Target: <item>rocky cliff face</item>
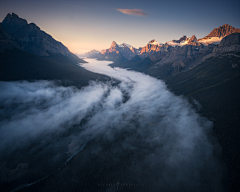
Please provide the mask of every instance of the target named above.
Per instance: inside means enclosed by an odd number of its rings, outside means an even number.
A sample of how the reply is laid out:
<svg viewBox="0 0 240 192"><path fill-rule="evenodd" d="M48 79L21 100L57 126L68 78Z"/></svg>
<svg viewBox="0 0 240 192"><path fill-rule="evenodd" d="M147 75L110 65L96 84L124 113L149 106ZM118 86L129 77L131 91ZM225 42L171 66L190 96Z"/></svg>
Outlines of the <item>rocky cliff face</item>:
<svg viewBox="0 0 240 192"><path fill-rule="evenodd" d="M40 29L36 24L32 23L28 24L26 20L19 18L16 14L12 13L12 15L8 14L5 18L2 23L2 27L4 31L8 32L11 36L11 37L17 44L22 50L32 53L36 55L44 56L48 56L50 54L48 53L57 54L61 54L70 57L77 57L69 51L67 47L65 47L62 43L57 41L51 36Z"/></svg>

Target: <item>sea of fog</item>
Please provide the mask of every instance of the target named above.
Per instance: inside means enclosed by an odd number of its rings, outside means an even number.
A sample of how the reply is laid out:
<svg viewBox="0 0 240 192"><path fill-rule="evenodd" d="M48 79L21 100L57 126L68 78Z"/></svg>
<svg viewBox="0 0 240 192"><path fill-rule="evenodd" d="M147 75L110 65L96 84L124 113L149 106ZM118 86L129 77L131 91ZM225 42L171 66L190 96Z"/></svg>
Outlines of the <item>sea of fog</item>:
<svg viewBox="0 0 240 192"><path fill-rule="evenodd" d="M219 149L211 135L213 123L206 118L201 116L187 99L175 95L168 90L166 84L162 81L141 73L119 68L112 68L108 66L111 62L92 59L86 59L88 63L80 65L91 72L107 75L113 78L112 82L90 82L89 86L79 89L75 87L65 87L50 81L40 81L30 82L26 81L16 82L0 82L0 155L0 182L5 183L23 179L22 183L33 182L44 177L62 165L67 166L69 162L76 158L81 162L86 162L80 157L85 150L90 154L87 158L98 157L99 161L94 165L96 172L101 165L105 171L97 174L107 175L101 178L104 184L104 178L108 178L108 182L115 183L121 181L127 183L141 183L142 187L137 190L160 191L221 191L221 168L217 156ZM107 186L105 191L117 191L116 186ZM84 170L91 170L91 166L87 163ZM119 84L113 84L114 80L120 80ZM115 166L115 170L107 168ZM107 177L114 173L114 177Z"/></svg>

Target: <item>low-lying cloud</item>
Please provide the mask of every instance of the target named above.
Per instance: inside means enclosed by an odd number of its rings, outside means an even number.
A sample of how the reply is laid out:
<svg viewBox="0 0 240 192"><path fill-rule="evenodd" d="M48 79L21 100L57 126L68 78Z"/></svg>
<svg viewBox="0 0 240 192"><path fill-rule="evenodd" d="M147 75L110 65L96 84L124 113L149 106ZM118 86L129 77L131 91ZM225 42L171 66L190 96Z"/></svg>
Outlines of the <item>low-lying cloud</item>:
<svg viewBox="0 0 240 192"><path fill-rule="evenodd" d="M128 15L143 16L147 16L149 15L145 13L144 10L138 9L116 9L120 12Z"/></svg>
<svg viewBox="0 0 240 192"><path fill-rule="evenodd" d="M215 155L216 149L209 136L212 128L212 122L198 114L188 101L169 92L164 82L143 74L118 68L110 68L105 61L88 60L89 64L81 65L91 71L106 74L122 82L114 87L111 83L92 82L88 87L80 89L73 87L64 87L48 81L26 82L0 82L1 93L0 98L0 115L1 119L0 132L0 159L0 165L5 163L8 170L16 170L20 163L28 166L28 171L33 174L42 169L42 165L49 167L55 167L65 161L71 155L77 152L85 144L92 141L91 145L86 145L85 150L89 150L91 154L86 161L91 161L91 157L96 156L100 162L93 161L96 165L94 172L98 172L98 167L103 167L105 171L100 174L113 174L117 171L111 182L118 182L120 178L144 184L143 190L156 191L210 191L221 191L220 178L221 168ZM120 168L113 171L109 167L116 165ZM91 168L87 163L87 170Z"/></svg>

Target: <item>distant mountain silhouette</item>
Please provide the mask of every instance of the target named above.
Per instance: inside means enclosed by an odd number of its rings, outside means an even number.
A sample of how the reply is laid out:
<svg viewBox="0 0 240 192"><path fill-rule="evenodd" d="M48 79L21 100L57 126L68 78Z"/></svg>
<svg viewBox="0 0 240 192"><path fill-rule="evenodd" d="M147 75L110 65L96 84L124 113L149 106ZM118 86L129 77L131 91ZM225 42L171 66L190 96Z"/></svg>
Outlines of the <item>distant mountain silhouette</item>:
<svg viewBox="0 0 240 192"><path fill-rule="evenodd" d="M61 54L80 61L76 56L69 51L67 47L65 47L62 43L57 41L48 34L40 29L36 24L32 23L28 24L26 20L21 18L17 15L13 13L12 14L8 14L3 21L1 25L3 30L10 35L12 40L15 41L18 46L23 50L32 53L36 55L44 56L48 56L49 52L53 54Z"/></svg>
<svg viewBox="0 0 240 192"><path fill-rule="evenodd" d="M66 84L73 84L80 87L88 85L89 81L98 79L104 81L108 79L108 77L90 72L77 65L79 63L84 63L85 61L79 58L68 50L62 43L57 41L48 34L41 30L36 24L32 23L28 24L26 20L19 18L16 14L12 13L13 14L8 14L0 25L0 81L27 80L60 80Z"/></svg>

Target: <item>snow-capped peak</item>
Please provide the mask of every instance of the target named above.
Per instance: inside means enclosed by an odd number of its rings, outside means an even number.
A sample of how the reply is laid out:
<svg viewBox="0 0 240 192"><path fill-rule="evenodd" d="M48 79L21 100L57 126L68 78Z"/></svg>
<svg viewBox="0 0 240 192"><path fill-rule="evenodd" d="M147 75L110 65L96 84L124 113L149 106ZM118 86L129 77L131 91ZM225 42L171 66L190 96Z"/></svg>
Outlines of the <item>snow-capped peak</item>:
<svg viewBox="0 0 240 192"><path fill-rule="evenodd" d="M117 46L122 47L126 47L131 48L132 46L128 44L124 43L121 44Z"/></svg>

